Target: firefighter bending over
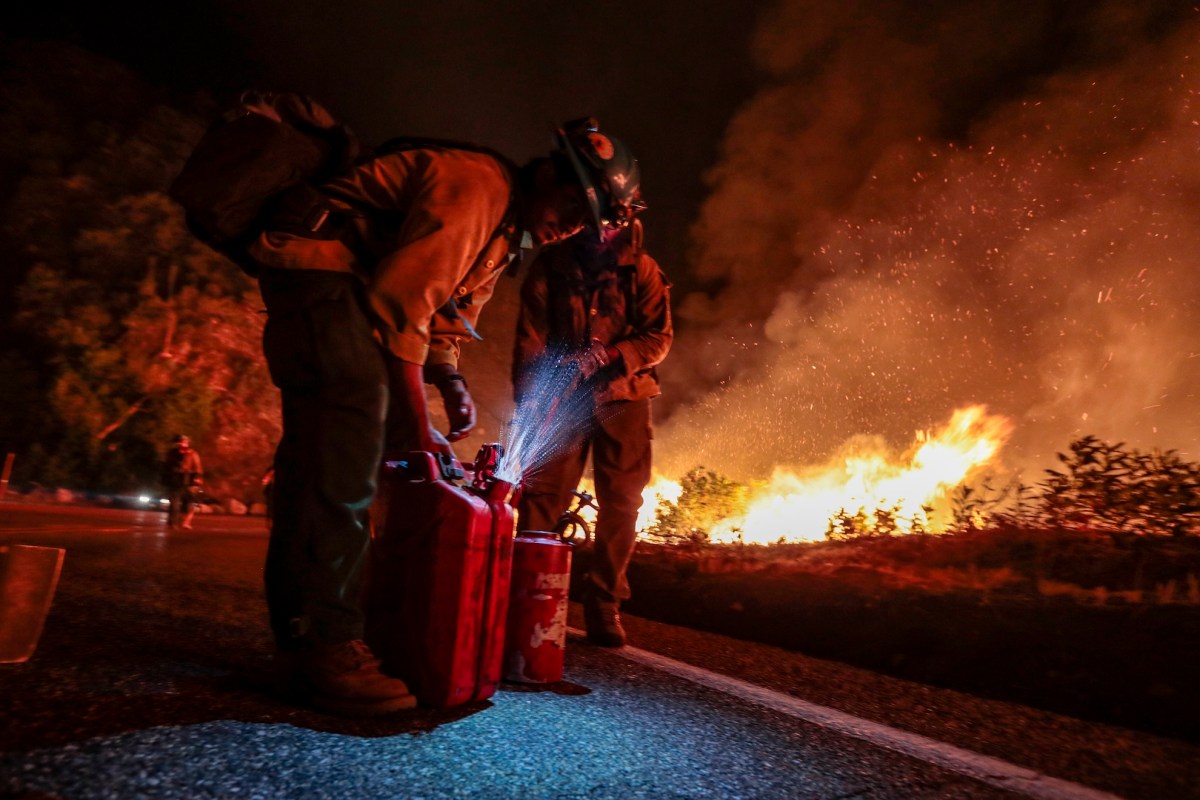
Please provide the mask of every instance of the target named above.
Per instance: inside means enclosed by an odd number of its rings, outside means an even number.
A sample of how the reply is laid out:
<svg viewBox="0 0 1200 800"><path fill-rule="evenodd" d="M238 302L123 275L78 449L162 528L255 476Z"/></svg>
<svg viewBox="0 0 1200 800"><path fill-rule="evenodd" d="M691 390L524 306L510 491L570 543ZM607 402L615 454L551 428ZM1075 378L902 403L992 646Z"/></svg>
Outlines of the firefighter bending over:
<svg viewBox="0 0 1200 800"><path fill-rule="evenodd" d="M587 223L589 200L574 165L586 140L563 135L556 150L519 167L491 151L437 142L381 147L377 156L288 206L251 248L268 314L263 347L273 381L282 393L284 433L275 457L275 504L265 574L270 620L287 679L313 706L342 715L368 716L410 707L416 702L403 681L384 674L364 640L364 616L360 601L362 568L369 540L367 518L385 445L385 409L388 449L451 453L449 442L431 423L425 395L426 382L439 389L451 427L449 440L465 438L476 422L475 406L458 367L460 342L475 335L473 326L502 272L527 244L548 245L571 237Z"/></svg>
<svg viewBox="0 0 1200 800"><path fill-rule="evenodd" d="M523 490L518 519L521 530L550 530L567 507L591 455L599 510L595 531L595 550L582 592L588 640L600 646L619 647L627 642L618 607L631 595L626 572L635 545L637 516L651 472L651 399L660 393L655 368L665 358L673 338L668 282L657 263L642 248L640 223L636 220L626 227L587 231L572 240L541 251L523 285L514 359L514 384L519 398L536 361L548 353L571 351L582 381L581 390L592 394L590 430L577 448L566 450L533 475Z"/></svg>

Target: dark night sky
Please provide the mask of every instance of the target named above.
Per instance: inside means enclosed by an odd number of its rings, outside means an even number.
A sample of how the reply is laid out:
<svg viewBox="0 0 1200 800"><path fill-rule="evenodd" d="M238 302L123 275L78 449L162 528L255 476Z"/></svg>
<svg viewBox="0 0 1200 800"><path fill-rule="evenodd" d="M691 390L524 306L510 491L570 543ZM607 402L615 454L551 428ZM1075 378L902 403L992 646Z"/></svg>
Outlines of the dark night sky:
<svg viewBox="0 0 1200 800"><path fill-rule="evenodd" d="M335 2L324 0L206 0L202 2L120 3L23 3L2 12L7 34L67 39L126 63L162 86L230 93L250 86L301 91L317 97L370 142L406 133L458 139L491 146L520 161L546 150L555 124L589 113L634 148L643 165L644 191L654 209L647 221L651 246L680 273L690 224L705 193L702 175L716 159L719 140L730 117L752 91L756 72L750 56L750 39L761 1L699 5L681 0L628 4L531 1L489 4L470 0Z"/></svg>
<svg viewBox="0 0 1200 800"><path fill-rule="evenodd" d="M231 91L250 85L310 92L372 141L403 133L475 140L522 160L545 149L555 123L590 113L635 149L643 165L649 245L676 282L678 339L667 364L658 451L668 475L705 462L738 477L765 475L777 464L817 463L862 433L902 447L917 430L943 424L954 409L980 402L1013 422L1010 464L1043 466L1079 434L1200 455L1200 298L1200 226L1194 215L1200 189L1200 10L1184 0L776 0L707 3L655 0L634 4L232 0L159 5L149 12L103 3L72 10L50 2L3 12L5 33L67 38L117 57L164 85Z"/></svg>

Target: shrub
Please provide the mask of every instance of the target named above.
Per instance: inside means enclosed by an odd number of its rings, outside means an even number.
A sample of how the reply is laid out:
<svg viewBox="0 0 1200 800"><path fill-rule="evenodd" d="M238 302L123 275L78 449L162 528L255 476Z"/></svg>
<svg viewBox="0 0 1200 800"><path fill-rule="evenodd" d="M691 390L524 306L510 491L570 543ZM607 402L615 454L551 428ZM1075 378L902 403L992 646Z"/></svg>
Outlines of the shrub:
<svg viewBox="0 0 1200 800"><path fill-rule="evenodd" d="M678 502L660 501L656 513L656 520L647 532L652 536L666 543L701 545L708 542L712 528L720 521L744 513L746 498L746 487L702 466L698 466L687 473L680 481L681 491Z"/></svg>
<svg viewBox="0 0 1200 800"><path fill-rule="evenodd" d="M1072 442L1067 453L1057 453L1062 469L1047 470L1044 482L1033 487L1014 479L996 487L989 478L957 488L951 496L951 531L959 534L999 529L1034 531L1043 540L1052 531L1105 533L1119 546L1130 549L1140 562L1145 562L1146 552L1162 550L1168 538L1200 534L1200 464L1183 461L1175 450L1145 453L1087 436ZM746 509L748 488L704 467L697 467L681 479L682 492L677 502L660 501L655 522L646 533L664 543L700 545L709 543L711 531L725 520L742 515ZM852 511L843 508L827 521L826 540L888 539L899 533L927 534L931 507L926 506L910 520L902 516L899 505L871 510L865 507Z"/></svg>
<svg viewBox="0 0 1200 800"><path fill-rule="evenodd" d="M872 513L860 507L853 515L843 508L829 520L825 534L826 539L834 541L892 536L900 533L922 534L927 533L928 518L933 510L931 506L922 506L921 512L908 519L901 516L901 508L897 505L890 508L876 508Z"/></svg>
<svg viewBox="0 0 1200 800"><path fill-rule="evenodd" d="M1040 508L1042 519L1048 526L1083 527L1106 532L1126 532L1144 535L1183 535L1200 533L1200 464L1182 461L1176 451L1154 451L1149 453L1124 449L1123 443L1109 444L1089 435L1071 443L1069 454L1058 453L1063 470L1047 470L1048 477L1041 487Z"/></svg>

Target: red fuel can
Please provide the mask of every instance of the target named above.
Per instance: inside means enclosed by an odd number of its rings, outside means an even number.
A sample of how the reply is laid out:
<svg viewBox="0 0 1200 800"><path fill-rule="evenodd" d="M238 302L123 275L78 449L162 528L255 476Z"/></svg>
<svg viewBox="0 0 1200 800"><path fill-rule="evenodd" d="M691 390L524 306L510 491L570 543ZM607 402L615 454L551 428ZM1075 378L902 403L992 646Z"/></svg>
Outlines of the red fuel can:
<svg viewBox="0 0 1200 800"><path fill-rule="evenodd" d="M524 683L550 683L562 680L567 627L568 599L572 546L560 540L559 534L540 531L521 531L514 543L512 583L506 639L504 676L506 680Z"/></svg>
<svg viewBox="0 0 1200 800"><path fill-rule="evenodd" d="M467 486L461 465L452 459L425 452L415 452L383 466L377 504L373 510L374 530L366 588L366 638L373 651L382 659L384 671L404 679L423 706L445 708L485 699L494 693L501 678L510 581L514 521L513 509L507 501L512 485L492 478Z"/></svg>

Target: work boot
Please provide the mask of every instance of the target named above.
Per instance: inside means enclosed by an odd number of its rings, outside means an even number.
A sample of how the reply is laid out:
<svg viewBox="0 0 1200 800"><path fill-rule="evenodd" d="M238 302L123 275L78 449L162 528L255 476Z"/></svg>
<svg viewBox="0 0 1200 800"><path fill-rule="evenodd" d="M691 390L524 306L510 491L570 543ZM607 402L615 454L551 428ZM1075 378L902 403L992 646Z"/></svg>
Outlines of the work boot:
<svg viewBox="0 0 1200 800"><path fill-rule="evenodd" d="M283 663L289 671L292 687L307 702L320 711L347 717L372 717L415 707L416 701L404 681L384 674L380 669L380 662L361 639L333 644L322 644L280 654Z"/></svg>
<svg viewBox="0 0 1200 800"><path fill-rule="evenodd" d="M606 647L620 647L625 645L627 637L620 619L618 603L593 600L585 600L584 607L585 623L588 641L596 645Z"/></svg>

